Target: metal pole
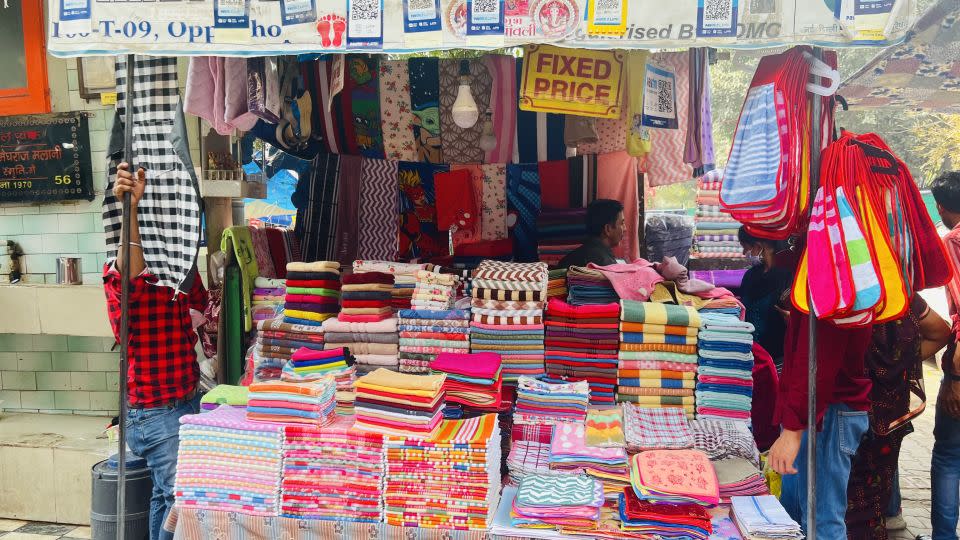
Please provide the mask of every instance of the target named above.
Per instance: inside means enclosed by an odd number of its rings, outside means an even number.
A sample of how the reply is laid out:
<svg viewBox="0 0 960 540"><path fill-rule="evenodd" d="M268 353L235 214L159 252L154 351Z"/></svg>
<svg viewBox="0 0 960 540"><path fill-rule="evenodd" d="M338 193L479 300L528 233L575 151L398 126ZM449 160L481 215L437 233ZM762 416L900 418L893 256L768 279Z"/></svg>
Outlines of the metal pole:
<svg viewBox="0 0 960 540"><path fill-rule="evenodd" d="M126 515L125 494L126 468L125 460L126 454L126 433L125 424L127 416L127 374L128 370L129 314L130 260L131 194L127 192L123 196L122 211L121 252L122 257L121 282L121 312L120 345L121 354L119 384L120 390L119 440L118 449L117 519L116 539L124 540ZM126 60L126 75L124 98L124 151L123 158L128 164L129 170L136 174L133 164L133 131L132 127L133 93L133 80L135 68L134 55L128 54Z"/></svg>
<svg viewBox="0 0 960 540"><path fill-rule="evenodd" d="M809 540L816 540L816 477L817 393L816 377L817 373L817 338L816 317L812 310L812 300L808 323L808 371L807 452L806 477L807 503L806 507L807 525L806 535ZM822 111L822 101L819 95L807 94L812 97L810 148L810 194L811 200L819 186L820 150L822 138L820 118ZM823 59L823 50L819 47L814 47L813 54L817 59ZM814 78L814 84L819 84L820 76Z"/></svg>

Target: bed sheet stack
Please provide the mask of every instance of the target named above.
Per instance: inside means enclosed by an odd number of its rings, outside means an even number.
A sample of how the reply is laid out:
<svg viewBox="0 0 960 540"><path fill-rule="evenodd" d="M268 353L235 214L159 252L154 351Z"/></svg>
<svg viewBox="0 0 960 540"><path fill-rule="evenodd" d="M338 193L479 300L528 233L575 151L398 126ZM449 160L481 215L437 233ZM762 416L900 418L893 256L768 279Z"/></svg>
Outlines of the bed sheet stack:
<svg viewBox="0 0 960 540"><path fill-rule="evenodd" d="M543 209L537 217L536 222L539 260L551 266L556 266L565 255L579 247L587 235L586 224L586 208L572 208L570 209Z"/></svg>
<svg viewBox="0 0 960 540"><path fill-rule="evenodd" d="M392 275L380 272L368 272L347 274L342 277L342 308L338 317L345 322L375 322L392 317L394 311L391 305L391 297L394 286Z"/></svg>
<svg viewBox="0 0 960 540"><path fill-rule="evenodd" d="M296 351L284 367L281 376L281 380L287 382L309 382L318 380L328 376L334 378L336 385L336 414L341 415L348 415L353 413L353 403L355 398L354 385L356 378L355 360L348 349L341 348L319 351L304 348Z"/></svg>
<svg viewBox="0 0 960 540"><path fill-rule="evenodd" d="M694 435L685 415L679 408L652 408L642 407L629 403L623 403L624 432L627 449L633 453L649 450L670 449L685 449L694 447Z"/></svg>
<svg viewBox="0 0 960 540"><path fill-rule="evenodd" d="M426 439L412 436L388 438L385 442L385 467L384 498L386 523L395 526L468 530L485 530L489 527L498 504L501 485L501 435L496 414L486 414L481 416L464 420L443 420L435 434Z"/></svg>
<svg viewBox="0 0 960 540"><path fill-rule="evenodd" d="M590 404L614 404L618 372L618 359L619 337L618 326L620 307L617 303L594 305L574 306L560 299L549 299L545 323L545 366L549 382L570 381L587 381L590 388Z"/></svg>
<svg viewBox="0 0 960 540"><path fill-rule="evenodd" d="M284 308L286 289L286 280L282 279L273 279L262 277L256 277L254 283L253 297L251 311L252 317L255 322L265 320L272 319L282 315Z"/></svg>
<svg viewBox="0 0 960 540"><path fill-rule="evenodd" d="M559 268L548 271L548 280L547 299L558 298L562 300L566 300L568 294L567 283L567 278L568 268Z"/></svg>
<svg viewBox="0 0 960 540"><path fill-rule="evenodd" d="M175 486L176 505L184 508L230 511L259 516L274 516L278 514L282 466L283 425L248 421L244 409L222 406L212 411L198 415L188 415L180 418L179 445Z"/></svg>
<svg viewBox="0 0 960 540"><path fill-rule="evenodd" d="M517 263L483 260L474 272L472 296L471 352L491 352L501 355L505 383L515 383L520 375L538 376L544 374L544 333L543 318L548 278L547 265L543 263Z"/></svg>
<svg viewBox="0 0 960 540"><path fill-rule="evenodd" d="M280 379L283 366L292 358L293 353L300 349L323 350L324 346L324 334L321 326L286 323L281 317L257 322L258 331L254 351L254 378L259 381Z"/></svg>
<svg viewBox="0 0 960 540"><path fill-rule="evenodd" d="M287 264L287 276L284 312L284 322L312 326L318 326L324 321L336 315L340 309L341 284L340 279L340 263L332 261L321 261L308 263L292 262Z"/></svg>
<svg viewBox="0 0 960 540"><path fill-rule="evenodd" d="M417 274L417 280L411 302L411 309L440 310L447 310L452 309L456 296L457 289L459 285L457 277L451 274L445 274L421 269Z"/></svg>
<svg viewBox="0 0 960 540"><path fill-rule="evenodd" d="M630 460L630 471L633 490L640 500L660 503L681 504L691 503L706 506L716 506L719 502L719 486L715 470L706 455L696 450L650 450L633 455Z"/></svg>
<svg viewBox="0 0 960 540"><path fill-rule="evenodd" d="M382 520L383 438L380 434L365 433L352 428L353 418L339 417L330 425L323 427L289 425L284 427L285 439L283 447L283 473L280 511L283 516L295 518L377 523Z"/></svg>
<svg viewBox="0 0 960 540"><path fill-rule="evenodd" d="M566 475L562 476L528 475L521 480L512 509L512 526L533 529L572 527L580 529L596 529L605 498L601 482L587 475Z"/></svg>
<svg viewBox="0 0 960 540"><path fill-rule="evenodd" d="M629 402L648 407L681 407L690 419L695 415L695 387L697 351L697 334L700 323L700 315L692 307L627 300L621 300L620 345L618 371L618 401Z"/></svg>
<svg viewBox="0 0 960 540"><path fill-rule="evenodd" d="M573 383L549 383L525 376L521 376L518 381L516 404L514 418L515 424L552 425L562 422L583 422L586 418L589 399L589 385L584 381Z"/></svg>
<svg viewBox="0 0 960 540"><path fill-rule="evenodd" d="M754 361L752 352L753 342L752 334L753 326L732 315L718 314L703 314L698 343L699 364L696 389L698 418L723 419L750 422L752 402L752 372Z"/></svg>
<svg viewBox="0 0 960 540"><path fill-rule="evenodd" d="M730 516L745 538L765 540L772 539L798 540L804 538L800 525L790 517L777 498L771 495L751 497L732 497L731 502Z"/></svg>
<svg viewBox="0 0 960 540"><path fill-rule="evenodd" d="M503 380L499 356L492 353L476 353L472 354L440 353L430 365L432 373L446 375L443 387L447 403L458 403L476 409L495 411L499 409L501 405Z"/></svg>
<svg viewBox="0 0 960 540"><path fill-rule="evenodd" d="M619 516L623 532L639 533L658 538L681 538L689 540L707 540L713 532L710 514L701 506L696 504L662 504L641 500L631 488L625 488L619 498Z"/></svg>
<svg viewBox="0 0 960 540"><path fill-rule="evenodd" d="M389 274L394 277L393 288L391 292L390 304L395 310L410 309L416 283L416 275L419 270L427 269L428 264L405 263L386 261L356 260L353 264L353 273L379 272Z"/></svg>
<svg viewBox="0 0 960 540"><path fill-rule="evenodd" d="M325 348L330 349L346 347L355 358L358 374L362 375L382 367L396 370L398 365L399 338L397 333L398 319L393 317L373 322L351 322L343 320L342 315L325 321L323 325L325 336Z"/></svg>
<svg viewBox="0 0 960 540"><path fill-rule="evenodd" d="M470 311L458 309L440 310L405 309L399 311L399 371L407 373L430 373L430 363L441 353L466 353L470 351Z"/></svg>
<svg viewBox="0 0 960 540"><path fill-rule="evenodd" d="M567 273L567 283L568 293L567 300L570 304L578 306L593 304L607 304L616 302L620 299L608 278L598 270L586 267L570 266Z"/></svg>
<svg viewBox="0 0 960 540"><path fill-rule="evenodd" d="M250 385L247 416L250 421L301 424L322 426L332 422L336 416L336 381L330 376L315 381L295 383L279 381L256 382Z"/></svg>
<svg viewBox="0 0 960 540"><path fill-rule="evenodd" d="M417 375L398 373L381 368L360 378L356 383L356 398L355 402L356 428L364 430L389 435L429 437L434 434L441 421L444 404L443 384L445 379L444 375Z"/></svg>
<svg viewBox="0 0 960 540"><path fill-rule="evenodd" d="M717 169L702 176L698 181L697 209L695 219L694 244L692 254L692 258L743 258L742 246L738 242L738 230L741 224L728 214L721 211L719 195L722 184L723 170Z"/></svg>

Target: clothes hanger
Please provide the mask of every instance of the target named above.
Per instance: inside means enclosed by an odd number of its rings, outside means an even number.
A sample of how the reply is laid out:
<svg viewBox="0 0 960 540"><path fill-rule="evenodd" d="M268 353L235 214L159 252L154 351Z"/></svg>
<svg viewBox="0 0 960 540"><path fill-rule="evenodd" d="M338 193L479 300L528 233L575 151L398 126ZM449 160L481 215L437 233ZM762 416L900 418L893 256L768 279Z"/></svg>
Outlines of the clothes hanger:
<svg viewBox="0 0 960 540"><path fill-rule="evenodd" d="M806 90L811 93L825 97L829 97L835 94L840 84L840 76L838 70L832 68L827 64L821 60L813 56L811 53L804 51L803 55L810 65L809 74L815 75L829 79L832 83L828 86L823 86L808 82L806 85Z"/></svg>

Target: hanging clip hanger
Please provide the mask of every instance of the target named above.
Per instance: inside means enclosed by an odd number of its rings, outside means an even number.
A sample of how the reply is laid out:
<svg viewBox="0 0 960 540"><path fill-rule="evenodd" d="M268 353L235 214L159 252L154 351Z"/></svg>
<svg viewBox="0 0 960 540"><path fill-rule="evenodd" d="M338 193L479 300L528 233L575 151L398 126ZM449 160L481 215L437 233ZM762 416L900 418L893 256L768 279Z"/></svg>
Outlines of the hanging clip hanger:
<svg viewBox="0 0 960 540"><path fill-rule="evenodd" d="M803 55L810 65L809 74L816 75L829 79L832 83L828 86L822 86L808 82L806 85L806 90L814 94L826 97L834 95L839 87L840 83L840 76L838 71L808 52L804 52Z"/></svg>

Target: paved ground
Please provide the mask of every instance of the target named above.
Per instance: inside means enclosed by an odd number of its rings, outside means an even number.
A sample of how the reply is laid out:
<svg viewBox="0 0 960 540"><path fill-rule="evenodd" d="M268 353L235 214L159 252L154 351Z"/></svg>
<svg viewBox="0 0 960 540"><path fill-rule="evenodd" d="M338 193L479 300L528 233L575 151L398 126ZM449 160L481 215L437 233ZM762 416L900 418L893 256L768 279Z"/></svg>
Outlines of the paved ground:
<svg viewBox="0 0 960 540"><path fill-rule="evenodd" d="M46 523L33 523L15 520L0 519L0 537L4 540L58 540L89 539L91 535L89 527L78 527L74 525L62 525Z"/></svg>

